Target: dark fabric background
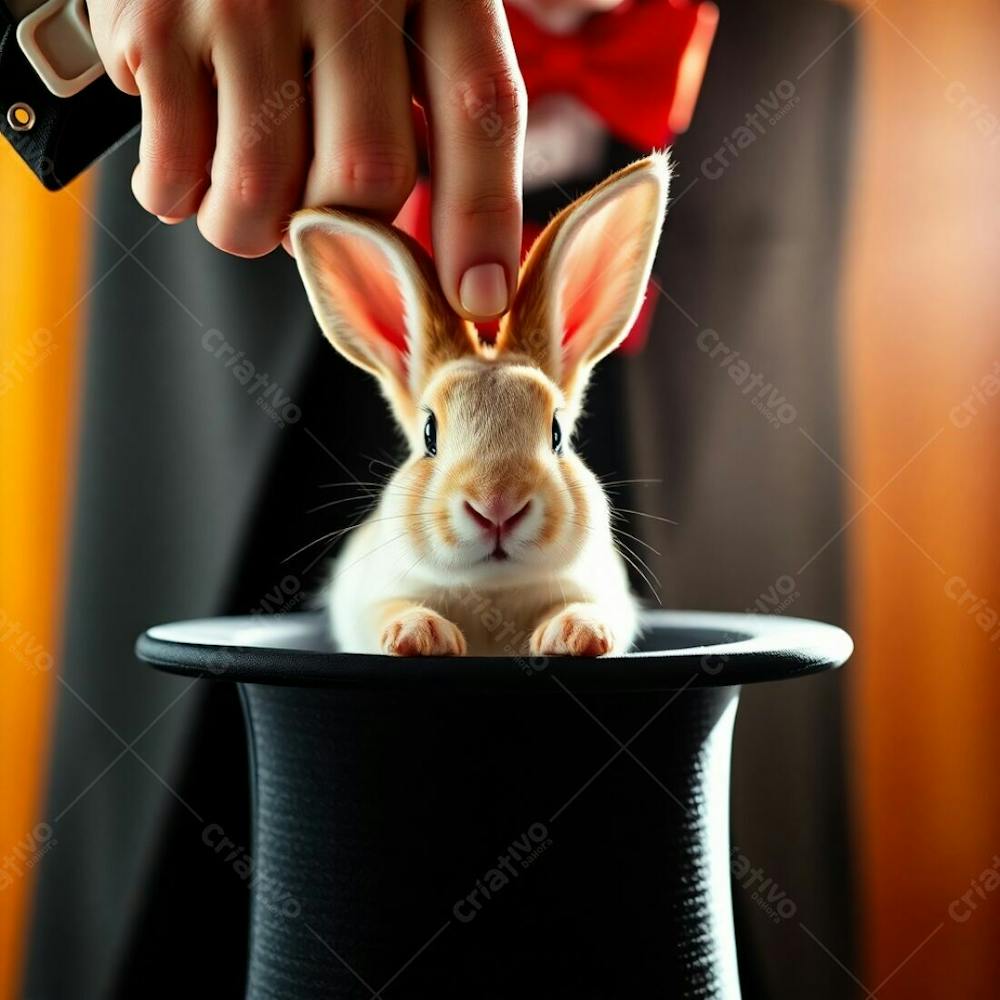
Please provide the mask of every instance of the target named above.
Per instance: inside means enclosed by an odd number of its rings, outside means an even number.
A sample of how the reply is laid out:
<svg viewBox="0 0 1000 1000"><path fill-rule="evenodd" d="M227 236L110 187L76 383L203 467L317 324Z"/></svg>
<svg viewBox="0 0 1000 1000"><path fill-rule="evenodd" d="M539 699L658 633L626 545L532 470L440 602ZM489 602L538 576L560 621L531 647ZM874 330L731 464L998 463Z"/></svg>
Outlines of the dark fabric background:
<svg viewBox="0 0 1000 1000"><path fill-rule="evenodd" d="M81 458L60 696L46 815L59 843L40 864L26 994L31 1000L180 995L241 996L248 892L241 868L213 849L220 827L236 847L249 847L242 719L232 690L160 675L135 663L131 647L138 632L159 621L234 612L301 609L322 582L321 545L286 558L322 533L350 522L351 502L310 514L315 505L364 491L320 484L373 479L397 453L390 426L372 385L321 342L292 265L282 252L252 263L228 258L205 245L192 225L155 230L127 193L135 146L130 144L104 162L82 421ZM614 357L601 368L580 438L597 472L663 480L618 498L621 505L672 518L677 526L637 517L632 528L663 554L644 553L662 582L666 606L744 610L789 576L795 585L787 612L842 622L844 570L839 538L802 569L843 524L839 474L808 437L837 457L839 446L836 300L853 63L848 14L825 0L756 0L723 6L721 24L693 128L674 147L679 172L657 272L661 289L648 345L640 358ZM844 779L840 682L833 677L746 690L739 714L734 764L733 845L793 901L795 914L774 924L743 885L733 884L746 998L844 998L851 986L812 939L813 935L850 966L855 948ZM774 429L697 343L709 327L795 405L796 420ZM280 429L201 339L215 328L302 407L301 420ZM700 169L755 106L784 80L793 82L798 103L711 180ZM533 198L528 210L544 219L591 178ZM608 170L634 154L612 145Z"/></svg>

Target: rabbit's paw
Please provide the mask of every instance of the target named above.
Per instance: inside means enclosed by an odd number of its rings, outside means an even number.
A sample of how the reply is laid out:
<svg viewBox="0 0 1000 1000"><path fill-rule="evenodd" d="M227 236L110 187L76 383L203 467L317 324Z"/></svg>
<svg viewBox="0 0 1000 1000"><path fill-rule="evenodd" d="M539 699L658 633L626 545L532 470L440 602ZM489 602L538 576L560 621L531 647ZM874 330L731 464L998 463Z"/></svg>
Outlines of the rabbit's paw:
<svg viewBox="0 0 1000 1000"><path fill-rule="evenodd" d="M464 656L467 648L464 636L458 627L434 611L421 607L412 607L394 616L381 632L380 646L386 654L400 656Z"/></svg>
<svg viewBox="0 0 1000 1000"><path fill-rule="evenodd" d="M530 653L537 656L600 656L611 651L614 644L613 634L598 613L598 609L588 605L570 605L537 627L530 640Z"/></svg>

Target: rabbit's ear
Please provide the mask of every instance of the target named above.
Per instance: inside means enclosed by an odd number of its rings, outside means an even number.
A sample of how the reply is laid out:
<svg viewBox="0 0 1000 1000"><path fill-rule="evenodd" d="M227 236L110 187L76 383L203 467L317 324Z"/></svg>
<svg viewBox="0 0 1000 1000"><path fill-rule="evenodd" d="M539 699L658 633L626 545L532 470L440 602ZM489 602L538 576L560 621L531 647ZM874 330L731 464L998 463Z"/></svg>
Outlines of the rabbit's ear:
<svg viewBox="0 0 1000 1000"><path fill-rule="evenodd" d="M640 310L664 218L671 169L666 153L655 153L615 174L558 214L536 240L524 264L510 315L504 319L498 341L498 350L529 354L563 390L569 400L579 402L591 368L624 339Z"/></svg>
<svg viewBox="0 0 1000 1000"><path fill-rule="evenodd" d="M432 372L439 364L479 350L472 330L451 310L440 288L433 264L423 248L404 233L366 218L334 210L308 209L294 214L290 227L291 241L301 275L317 321L334 347L354 364L376 375L400 422L406 427L415 413L417 401Z"/></svg>

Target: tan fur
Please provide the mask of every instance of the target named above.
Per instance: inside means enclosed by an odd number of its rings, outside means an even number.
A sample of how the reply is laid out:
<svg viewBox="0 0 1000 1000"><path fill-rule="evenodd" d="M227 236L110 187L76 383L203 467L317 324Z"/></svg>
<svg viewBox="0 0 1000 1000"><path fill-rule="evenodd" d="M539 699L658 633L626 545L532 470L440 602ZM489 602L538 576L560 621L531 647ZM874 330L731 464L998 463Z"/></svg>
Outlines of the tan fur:
<svg viewBox="0 0 1000 1000"><path fill-rule="evenodd" d="M293 218L291 235L303 278L322 329L340 352L377 376L411 447L411 455L388 481L374 513L349 537L328 589L332 630L343 649L406 655L598 655L626 650L637 632L637 609L611 530L608 502L595 477L572 451L570 436L591 366L624 336L642 295L660 225L669 173L659 154L626 168L556 217L536 243L524 267L512 314L504 322L496 348L480 344L468 327L448 310L431 261L413 241L379 224L342 213L304 212ZM572 301L553 308L553 298L582 283L587 306L574 340L564 346L560 316L572 308ZM508 534L494 536L465 506L482 511L502 502L505 517L519 511ZM437 454L424 455L423 433L428 411L437 417ZM552 451L553 415L563 424L564 451ZM406 341L408 351L387 350L386 323L392 336ZM507 559L490 557L500 545ZM384 295L372 302L371 289Z"/></svg>

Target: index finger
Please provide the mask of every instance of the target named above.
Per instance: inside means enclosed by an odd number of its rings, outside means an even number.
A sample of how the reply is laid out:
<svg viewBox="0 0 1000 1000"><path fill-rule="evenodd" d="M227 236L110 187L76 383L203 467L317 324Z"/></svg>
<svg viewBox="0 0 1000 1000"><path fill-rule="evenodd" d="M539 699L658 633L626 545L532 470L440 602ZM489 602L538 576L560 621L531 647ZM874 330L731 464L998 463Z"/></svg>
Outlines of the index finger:
<svg viewBox="0 0 1000 1000"><path fill-rule="evenodd" d="M455 310L469 320L493 319L508 308L516 279L520 256L522 217L522 166L527 99L500 0L428 0L418 9L417 20L431 138L432 234L438 271L444 293Z"/></svg>

